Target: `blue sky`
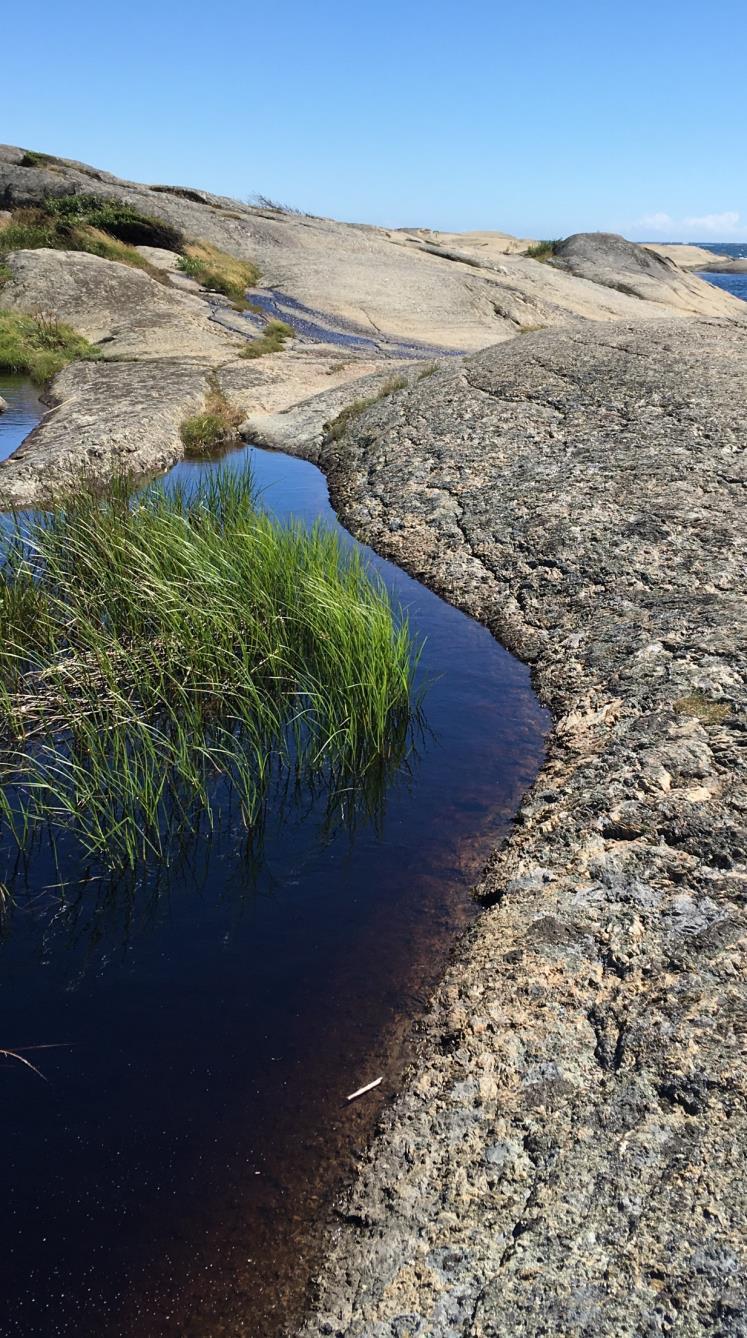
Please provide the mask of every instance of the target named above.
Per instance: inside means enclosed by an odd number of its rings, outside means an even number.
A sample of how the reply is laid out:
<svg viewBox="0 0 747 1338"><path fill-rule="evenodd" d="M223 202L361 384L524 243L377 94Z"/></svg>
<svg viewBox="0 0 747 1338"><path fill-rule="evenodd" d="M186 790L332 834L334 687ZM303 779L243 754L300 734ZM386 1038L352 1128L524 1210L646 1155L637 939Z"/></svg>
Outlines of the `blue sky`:
<svg viewBox="0 0 747 1338"><path fill-rule="evenodd" d="M747 174L744 170L744 133L747 122L747 4L731 0L714 8L668 0L514 4L421 2L361 5L333 0L252 3L134 0L125 6L43 0L29 11L14 5L4 17L0 136L4 141L77 158L138 180L191 184L244 198L257 191L315 213L394 226L430 226L457 230L487 227L539 238L592 229L614 230L639 239L747 239Z"/></svg>

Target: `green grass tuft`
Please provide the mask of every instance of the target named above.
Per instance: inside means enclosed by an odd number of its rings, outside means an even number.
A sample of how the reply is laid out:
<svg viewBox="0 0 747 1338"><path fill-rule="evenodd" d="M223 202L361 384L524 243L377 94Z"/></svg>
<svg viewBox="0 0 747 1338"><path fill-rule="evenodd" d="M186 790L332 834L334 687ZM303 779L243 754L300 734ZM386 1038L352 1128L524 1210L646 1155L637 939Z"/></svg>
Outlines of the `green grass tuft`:
<svg viewBox="0 0 747 1338"><path fill-rule="evenodd" d="M257 285L260 275L258 268L251 262L238 259L203 241L195 241L187 244L184 249L185 253L178 262L178 268L209 290L218 292L229 298L237 309L245 309L250 305L246 299L246 290Z"/></svg>
<svg viewBox="0 0 747 1338"><path fill-rule="evenodd" d="M10 311L0 311L0 370L29 375L35 382L44 382L52 377L74 359L95 359L101 352L69 326L43 313L38 313L32 316Z"/></svg>
<svg viewBox="0 0 747 1338"><path fill-rule="evenodd" d="M86 854L110 868L132 867L150 854L164 859L184 832L213 821L216 801L223 804L228 788L238 799L246 827L256 833L272 784L323 784L347 806L355 787L400 766L409 746L415 653L408 627L395 613L382 583L368 572L357 554L341 550L336 534L322 528L282 527L257 509L251 474L219 469L192 495L155 486L135 497L120 483L101 496L85 491L60 502L41 517L19 517L15 531L5 535L0 581L0 821L20 846L38 832L71 831Z"/></svg>
<svg viewBox="0 0 747 1338"><path fill-rule="evenodd" d="M214 388L207 397L204 410L200 413L190 417L182 423L180 432L186 455L194 457L204 455L231 442L239 440L237 430L243 416L239 410L230 404L220 390Z"/></svg>
<svg viewBox="0 0 747 1338"><path fill-rule="evenodd" d="M531 246L523 253L525 257L541 261L547 261L554 255L556 246L561 239L545 239Z"/></svg>
<svg viewBox="0 0 747 1338"><path fill-rule="evenodd" d="M403 376L389 378L374 395L356 400L345 407L335 418L325 425L325 440L330 442L339 440L346 432L351 422L372 406L409 384L407 378ZM429 376L436 367L424 369L419 379Z"/></svg>
<svg viewBox="0 0 747 1338"><path fill-rule="evenodd" d="M283 321L274 319L266 322L262 334L254 338L241 349L239 356L248 359L253 359L273 353L281 351L289 338L293 338L295 333L292 327Z"/></svg>

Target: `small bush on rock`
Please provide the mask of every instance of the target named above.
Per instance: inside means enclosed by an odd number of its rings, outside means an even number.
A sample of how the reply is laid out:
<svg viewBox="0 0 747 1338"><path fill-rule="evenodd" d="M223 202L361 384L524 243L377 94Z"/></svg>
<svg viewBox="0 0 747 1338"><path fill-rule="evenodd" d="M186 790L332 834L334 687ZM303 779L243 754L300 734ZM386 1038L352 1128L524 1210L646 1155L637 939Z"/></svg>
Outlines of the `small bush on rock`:
<svg viewBox="0 0 747 1338"><path fill-rule="evenodd" d="M100 357L100 351L70 326L45 313L27 315L11 311L0 311L0 371L25 374L38 383L48 380L74 359L94 359Z"/></svg>

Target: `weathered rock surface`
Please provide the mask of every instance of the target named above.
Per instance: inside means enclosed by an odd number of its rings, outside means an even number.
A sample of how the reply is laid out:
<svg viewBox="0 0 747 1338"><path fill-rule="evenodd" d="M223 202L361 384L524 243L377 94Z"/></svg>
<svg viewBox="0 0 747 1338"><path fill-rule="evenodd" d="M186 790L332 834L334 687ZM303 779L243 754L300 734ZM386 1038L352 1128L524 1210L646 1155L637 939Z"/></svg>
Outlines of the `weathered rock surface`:
<svg viewBox="0 0 747 1338"><path fill-rule="evenodd" d="M232 356L245 342L210 320L211 308L201 298L172 290L138 269L82 252L37 249L12 253L6 262L12 277L2 286L2 307L25 312L43 311L70 324L92 342L105 345L107 356L157 358L184 356L214 362Z"/></svg>
<svg viewBox="0 0 747 1338"><path fill-rule="evenodd" d="M184 454L179 428L185 418L200 411L210 388L209 369L197 363L173 359L139 361L74 363L56 377L51 395L55 406L10 458L0 463L0 506L22 508L37 505L54 493L82 478L101 480L125 473L150 474L165 469Z"/></svg>
<svg viewBox="0 0 747 1338"><path fill-rule="evenodd" d="M480 889L489 904L439 991L425 1025L421 1060L385 1123L341 1212L342 1226L320 1285L318 1312L304 1338L469 1338L747 1335L747 1203L744 1192L747 985L745 981L745 814L745 507L744 405L747 399L747 331L701 320L536 333L450 366L376 405L321 454L342 519L363 538L490 625L501 639L534 664L537 688L557 718L546 766Z"/></svg>
<svg viewBox="0 0 747 1338"><path fill-rule="evenodd" d="M701 267L704 271L709 272L731 273L740 274L747 273L747 258L739 258L731 259L723 257Z"/></svg>
<svg viewBox="0 0 747 1338"><path fill-rule="evenodd" d="M404 377L409 383L423 376L423 368L405 363L370 372L356 379L354 383L338 384L299 403L294 401L274 412L250 412L241 425L241 435L259 445L303 455L314 462L318 461L323 446L326 428L342 411L353 403L383 396ZM241 394L236 385L236 368L234 363L219 376L221 386L235 401Z"/></svg>
<svg viewBox="0 0 747 1338"><path fill-rule="evenodd" d="M669 244L655 243L644 243L645 248L673 261L679 267L686 270L702 270L717 259L717 254L706 247L684 243L673 243Z"/></svg>
<svg viewBox="0 0 747 1338"><path fill-rule="evenodd" d="M729 314L718 299L713 303L710 296L702 292L703 282L697 276L682 271L672 260L614 234L598 233L573 234L556 245L552 265L594 283L645 301L656 302L688 315L709 314L716 316ZM732 299L731 314L738 315L739 299Z"/></svg>
<svg viewBox="0 0 747 1338"><path fill-rule="evenodd" d="M44 166L21 166L22 150L0 147L0 207L33 203L46 196L92 192L126 199L148 214L165 219L189 236L204 239L260 266L265 286L283 291L308 306L355 322L369 332L410 339L454 350L473 350L509 337L525 326L564 324L583 318L604 320L684 313L734 315L736 300L696 279L679 276L691 290L666 282L637 285L623 291L603 279L600 247L593 274L581 276L508 252L511 240L499 234L441 234L424 230L387 230L255 207L185 187L147 186L118 179L98 169L57 160Z"/></svg>

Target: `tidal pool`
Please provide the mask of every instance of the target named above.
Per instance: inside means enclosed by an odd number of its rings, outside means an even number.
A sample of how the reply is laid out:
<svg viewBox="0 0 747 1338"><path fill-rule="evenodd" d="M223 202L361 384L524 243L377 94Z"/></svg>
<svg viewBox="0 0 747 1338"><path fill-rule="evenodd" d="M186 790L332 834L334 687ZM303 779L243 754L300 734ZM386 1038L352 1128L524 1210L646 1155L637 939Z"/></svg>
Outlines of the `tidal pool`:
<svg viewBox="0 0 747 1338"><path fill-rule="evenodd" d="M396 1091L412 1047L410 1028L447 964L458 935L476 913L468 892L541 764L548 720L531 689L528 669L499 647L487 631L391 565L367 554L426 642L418 672L426 688L423 724L413 752L369 814L329 826L324 795L306 793L268 815L261 853L251 849L228 800L220 828L189 845L171 867L149 867L119 882L67 861L40 842L22 856L5 849L0 877L10 890L0 945L0 1043L33 1061L43 1078L13 1059L0 1065L5 1247L0 1265L5 1337L83 1338L236 1335L270 1338L297 1320L335 1196L383 1106ZM302 461L248 447L214 464L181 463L168 477L188 487L204 470L242 468L250 457L265 507L276 516L337 525L321 472ZM381 1087L349 1106L346 1095L382 1074Z"/></svg>

